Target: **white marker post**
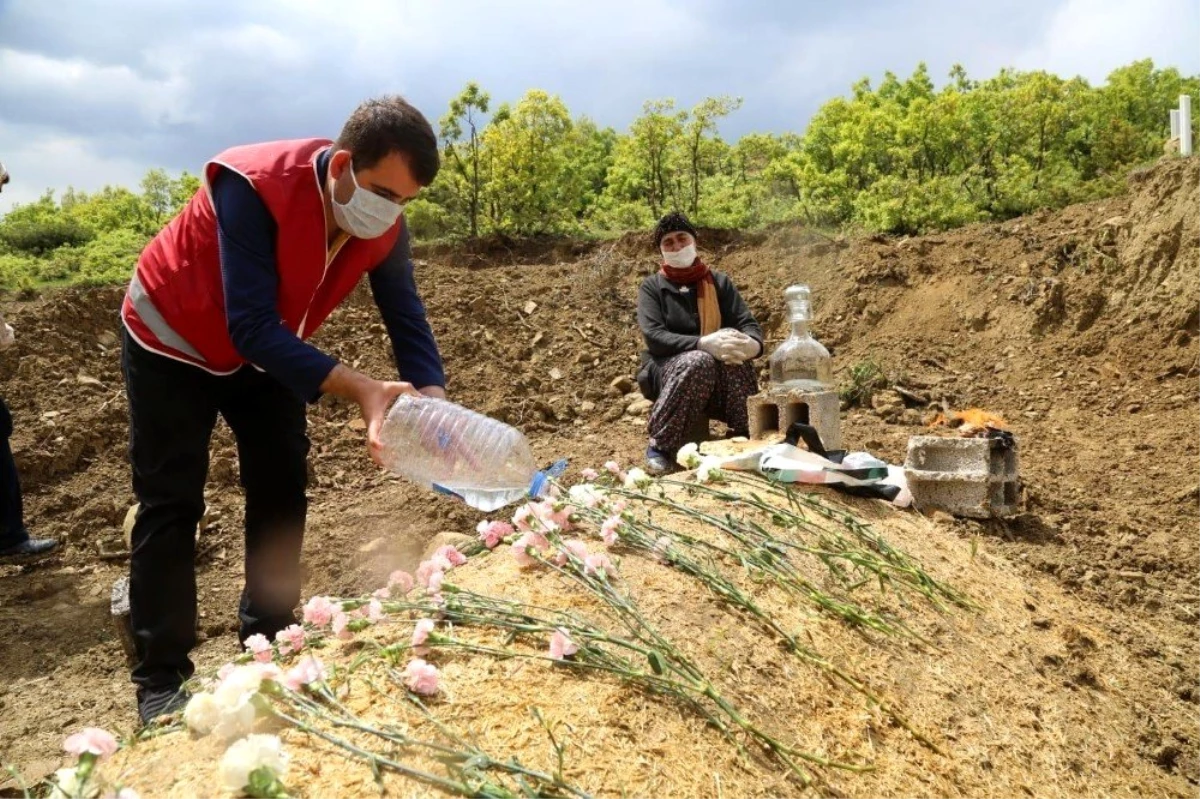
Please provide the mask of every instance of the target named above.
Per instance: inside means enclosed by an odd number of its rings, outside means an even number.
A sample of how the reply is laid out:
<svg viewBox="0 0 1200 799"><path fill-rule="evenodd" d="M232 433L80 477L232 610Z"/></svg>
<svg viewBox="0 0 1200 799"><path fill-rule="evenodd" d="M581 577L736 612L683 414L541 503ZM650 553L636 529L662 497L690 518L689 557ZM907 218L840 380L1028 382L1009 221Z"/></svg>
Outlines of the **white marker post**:
<svg viewBox="0 0 1200 799"><path fill-rule="evenodd" d="M1180 111L1179 115L1180 135L1180 155L1189 157L1192 153L1191 96L1186 94L1180 96Z"/></svg>
<svg viewBox="0 0 1200 799"><path fill-rule="evenodd" d="M1179 139L1180 135L1180 113L1179 109L1173 109L1169 111L1170 119L1170 137L1173 141Z"/></svg>

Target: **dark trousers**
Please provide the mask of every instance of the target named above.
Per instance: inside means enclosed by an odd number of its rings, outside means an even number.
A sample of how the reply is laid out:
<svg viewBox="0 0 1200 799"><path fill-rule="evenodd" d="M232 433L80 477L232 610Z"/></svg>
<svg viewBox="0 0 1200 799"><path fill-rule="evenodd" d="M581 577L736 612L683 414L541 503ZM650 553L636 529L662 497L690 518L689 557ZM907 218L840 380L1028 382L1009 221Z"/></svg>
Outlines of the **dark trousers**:
<svg viewBox="0 0 1200 799"><path fill-rule="evenodd" d="M22 494L18 475L9 440L13 432L13 422L9 409L0 397L0 550L21 544L29 538L24 524Z"/></svg>
<svg viewBox="0 0 1200 799"><path fill-rule="evenodd" d="M203 514L210 439L219 412L236 437L242 485L245 490L245 582L240 604L241 640L258 632L270 637L295 621L294 609L300 599L300 558L307 505L307 455L309 450L304 403L275 379L248 366L229 376L218 376L143 349L125 333L122 362L130 410L130 453L134 491L140 505L132 535L130 607L138 658L132 681L147 689L177 686L195 670L188 656L196 641L197 601L194 563L196 527Z"/></svg>
<svg viewBox="0 0 1200 799"><path fill-rule="evenodd" d="M661 452L673 455L685 443L689 430L701 414L724 421L734 435L748 435L748 418L747 399L757 392L757 378L753 364L748 362L735 366L722 363L707 353L695 349L670 358L661 366L661 392L651 410L648 422L650 445Z"/></svg>

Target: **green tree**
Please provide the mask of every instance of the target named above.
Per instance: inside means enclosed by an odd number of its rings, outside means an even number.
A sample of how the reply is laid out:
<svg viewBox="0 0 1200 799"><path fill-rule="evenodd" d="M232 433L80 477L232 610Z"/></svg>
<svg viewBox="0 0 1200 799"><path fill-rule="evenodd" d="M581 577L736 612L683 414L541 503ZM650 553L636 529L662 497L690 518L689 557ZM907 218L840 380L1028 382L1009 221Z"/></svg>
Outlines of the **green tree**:
<svg viewBox="0 0 1200 799"><path fill-rule="evenodd" d="M687 164L690 181L690 210L693 215L699 215L702 177L716 171L720 159L729 149L718 136L717 121L739 109L743 99L723 96L714 98L707 98L693 108L685 127L685 140Z"/></svg>
<svg viewBox="0 0 1200 799"><path fill-rule="evenodd" d="M574 125L566 107L560 99L541 90L530 90L507 115L497 115L483 132L483 147L487 152L490 172L487 190L493 210L493 223L497 230L519 234L559 232L573 228L575 210L581 206L584 189L584 180L570 168L572 151L575 146Z"/></svg>
<svg viewBox="0 0 1200 799"><path fill-rule="evenodd" d="M477 238L481 199L483 194L483 177L481 173L481 163L479 129L491 98L474 82L469 82L462 92L451 101L448 113L440 120L440 135L443 141L444 151L457 179L452 184L463 187L454 192L465 196L470 237Z"/></svg>

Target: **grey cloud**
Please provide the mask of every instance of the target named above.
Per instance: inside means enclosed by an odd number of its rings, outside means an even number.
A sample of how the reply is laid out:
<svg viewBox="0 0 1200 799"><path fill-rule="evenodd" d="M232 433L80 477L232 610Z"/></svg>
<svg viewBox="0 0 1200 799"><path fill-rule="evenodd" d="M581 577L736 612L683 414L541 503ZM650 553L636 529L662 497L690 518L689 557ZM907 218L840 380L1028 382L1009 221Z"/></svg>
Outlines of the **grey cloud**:
<svg viewBox="0 0 1200 799"><path fill-rule="evenodd" d="M139 0L106 3L78 0L56 6L34 0L0 0L0 54L34 66L0 79L0 136L0 157L8 162L24 149L11 130L74 141L82 165L95 158L94 179L126 170L131 163L194 171L212 154L235 143L295 136L332 135L359 99L386 91L403 92L435 121L467 80L478 80L498 104L536 86L561 95L572 112L624 130L647 99L674 97L683 108L715 93L743 96L743 108L721 126L729 139L750 131L800 131L820 104L866 75L876 82L888 68L904 77L923 59L938 83L956 61L978 78L1023 59L1027 69L1047 47L1044 37L1065 4L1108 3L1105 13L1138 14L1109 0L1004 1L980 4L932 0L898 3L875 0L841 3L770 0L613 0L602 4L466 0L431 3L360 0L338 7L318 1L261 0L251 4L222 0L187 5ZM14 173L40 187L38 164L9 164ZM1193 73L1200 65L1200 55L1187 55L1179 66ZM88 186L93 176L82 175L76 184ZM121 168L100 168L99 163L120 162Z"/></svg>

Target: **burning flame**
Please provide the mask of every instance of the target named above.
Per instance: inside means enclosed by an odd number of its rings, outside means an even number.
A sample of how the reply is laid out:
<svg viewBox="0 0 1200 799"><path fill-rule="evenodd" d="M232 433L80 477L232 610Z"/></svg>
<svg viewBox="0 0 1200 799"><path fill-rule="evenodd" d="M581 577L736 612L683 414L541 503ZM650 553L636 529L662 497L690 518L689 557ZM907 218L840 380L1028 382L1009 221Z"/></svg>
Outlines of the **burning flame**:
<svg viewBox="0 0 1200 799"><path fill-rule="evenodd" d="M959 412L949 411L937 415L930 424L931 428L944 427L957 429L961 437L978 437L987 436L990 431L1007 431L1007 424L1002 417L982 409L976 408L970 408Z"/></svg>

